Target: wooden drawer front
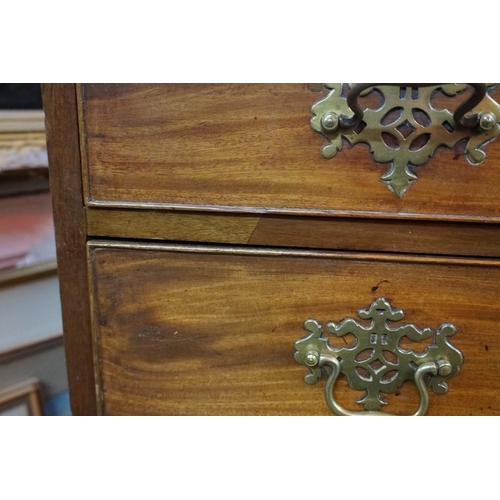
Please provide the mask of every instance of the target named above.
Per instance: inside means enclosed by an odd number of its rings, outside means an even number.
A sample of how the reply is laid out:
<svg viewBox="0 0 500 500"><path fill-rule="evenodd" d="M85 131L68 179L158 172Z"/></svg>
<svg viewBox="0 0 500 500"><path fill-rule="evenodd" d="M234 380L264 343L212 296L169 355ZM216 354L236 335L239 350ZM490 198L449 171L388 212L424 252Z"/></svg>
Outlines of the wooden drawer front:
<svg viewBox="0 0 500 500"><path fill-rule="evenodd" d="M500 220L499 198L500 182L500 140L487 145L487 159L479 166L470 166L464 156L440 148L427 164L415 170L419 178L402 198L397 198L380 179L389 167L374 162L366 146L358 145L352 148L346 145L332 160L321 158L320 150L326 140L310 128L311 106L327 93L319 85L293 84L197 84L131 85L85 84L80 87L80 115L82 147L86 177L87 202L91 205L192 208L210 210L368 216L465 220ZM499 92L493 90L493 96L498 99Z"/></svg>
<svg viewBox="0 0 500 500"><path fill-rule="evenodd" d="M497 263L461 260L421 259L417 262L385 256L347 255L316 252L242 251L225 248L148 245L128 245L94 242L89 249L94 299L94 335L97 376L103 414L233 414L254 415L331 414L323 392L325 380L309 387L302 379L308 370L294 360L294 342L306 335L304 320L313 318L323 323L357 317L357 311L368 307L376 298L383 297L395 307L405 310L404 322L435 329L448 321L459 329L450 341L463 352L465 359L461 372L449 381L450 391L443 395L430 394L429 415L467 415L500 414L500 406L496 395L500 370L500 346L498 304L500 293L500 270ZM393 413L410 414L418 407L418 395L414 384L407 381L396 395L389 396L389 408ZM335 390L336 396L347 408L363 409L353 401L361 394L348 388L344 380L338 380ZM332 345L343 345L344 339L331 338Z"/></svg>

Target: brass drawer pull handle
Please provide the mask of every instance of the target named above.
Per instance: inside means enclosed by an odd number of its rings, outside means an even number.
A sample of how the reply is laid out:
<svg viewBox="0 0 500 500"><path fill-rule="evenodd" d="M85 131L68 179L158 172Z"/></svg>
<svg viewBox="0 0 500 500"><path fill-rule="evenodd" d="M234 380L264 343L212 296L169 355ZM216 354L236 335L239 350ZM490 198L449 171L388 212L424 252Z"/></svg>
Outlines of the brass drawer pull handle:
<svg viewBox="0 0 500 500"><path fill-rule="evenodd" d="M332 347L323 332L321 325L315 320L309 319L303 324L310 334L306 337L295 342L295 360L309 368L310 372L304 379L307 384L316 384L326 373L325 396L328 405L333 412L342 416L372 415L386 416L391 414L379 411L387 403L383 394L393 394L399 390L404 381L411 380L416 384L420 394L420 404L413 416L423 416L428 409L429 400L425 379L426 375L430 376L428 383L435 393L442 394L448 391L447 380L457 375L463 362L463 354L449 342L449 337L455 334L456 328L448 323L442 324L435 333L429 328L418 329L415 325L405 324L395 328L389 327L386 321L400 321L404 316L404 311L393 308L384 298L379 298L366 310L358 311L359 318L372 321L368 327L353 319L345 319L339 324L328 322L327 331L339 337L352 333L356 338L355 344L342 347ZM344 374L350 387L355 390L365 390L365 395L356 402L363 405L365 411L353 412L345 409L334 399L333 392L335 383L340 373ZM428 345L422 353L402 348L400 342L405 337L415 342L431 338L433 342Z"/></svg>
<svg viewBox="0 0 500 500"><path fill-rule="evenodd" d="M333 394L334 385L341 371L340 363L336 357L327 355L319 355L317 366L319 367L327 365L332 369L325 385L325 397L328 405L332 411L341 416L394 416L390 414L377 411L364 411L354 412L344 409L340 404L335 401ZM426 413L429 403L429 399L424 380L424 376L427 374L437 375L438 373L443 374L443 371L439 372L439 363L429 362L419 366L414 375L414 380L420 394L420 404L417 410L412 416L421 416ZM445 371L450 369L450 364L446 361L442 359L441 365ZM309 359L317 354L313 351L309 351L308 355Z"/></svg>
<svg viewBox="0 0 500 500"><path fill-rule="evenodd" d="M393 84L381 83L358 83L353 86L347 95L347 104L354 114L352 117L341 115L339 118L339 125L344 128L354 127L362 121L364 113L358 101L359 95L364 91L376 86L380 86L395 85L393 86L415 89L422 87L442 86L447 84L439 83L397 83ZM454 122L468 128L475 128L479 123L481 116L477 113L465 118L464 115L470 111L482 101L485 96L487 91L487 87L485 83L468 83L474 89L474 93L464 102L457 108L453 115Z"/></svg>
<svg viewBox="0 0 500 500"><path fill-rule="evenodd" d="M441 146L451 149L465 140L463 151L470 164L478 165L487 157L482 148L500 135L500 106L489 94L493 84L479 83L468 84L406 83L387 84L377 83L339 84L324 84L330 91L328 95L314 104L311 109L311 128L326 138L328 142L321 150L323 157L329 159L342 150L344 138L351 146L361 143L368 144L370 153L376 162L389 165L388 171L380 178L398 197L402 197L408 189L418 179L413 167L425 165L433 156L437 148ZM473 94L453 111L435 106L433 96L440 93L454 99L465 91L470 85L474 90ZM362 109L359 96L367 96L366 109ZM477 107L476 112L467 114Z"/></svg>

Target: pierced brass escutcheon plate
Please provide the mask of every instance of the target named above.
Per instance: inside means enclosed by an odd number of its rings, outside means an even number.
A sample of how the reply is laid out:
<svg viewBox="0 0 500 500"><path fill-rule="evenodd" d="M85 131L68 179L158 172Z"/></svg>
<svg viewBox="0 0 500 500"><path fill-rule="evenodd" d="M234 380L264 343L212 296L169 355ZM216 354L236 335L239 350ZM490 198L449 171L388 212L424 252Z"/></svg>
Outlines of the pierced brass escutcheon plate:
<svg viewBox="0 0 500 500"><path fill-rule="evenodd" d="M449 338L456 333L456 327L449 323L442 324L435 333L429 328L418 329L414 324L405 324L394 328L388 325L388 321L395 322L404 319L404 311L393 308L385 298L377 298L368 309L358 311L359 318L372 321L366 326L353 319L345 319L339 324L329 322L326 327L327 331L337 337L352 333L358 341L353 345L339 348L331 346L320 323L313 319L305 320L304 327L309 332L308 336L295 342L295 360L311 370L304 379L307 384L315 384L326 374L325 396L328 406L338 415L350 416L365 415L384 416L390 414L379 411L387 402L382 394L394 394L406 380L414 381L420 393L420 404L414 416L424 415L427 410L429 402L425 379L434 392L440 394L448 391L447 380L457 375L463 362L463 354L449 342ZM346 410L335 401L333 394L334 385L340 373L344 374L350 387L354 390L365 390L365 395L356 402L363 405L365 411L353 412ZM405 337L414 342L430 339L434 340L420 353L401 347L401 340Z"/></svg>
<svg viewBox="0 0 500 500"><path fill-rule="evenodd" d="M329 141L322 149L323 158L331 158L342 149L342 140L346 139L351 146L360 143L368 144L370 152L376 162L389 164L389 170L380 178L398 197L402 197L410 186L418 179L412 167L424 165L441 145L450 149L462 141L466 142L463 151L471 165L478 165L487 157L481 148L500 135L500 105L488 94L495 84L358 84L327 83L323 85L330 90L329 94L311 107L311 127ZM439 108L434 102L434 98L440 93L453 98L455 112ZM379 101L374 109L362 109L357 97L373 97L378 93ZM475 94L464 102L464 94L470 85L474 88Z"/></svg>

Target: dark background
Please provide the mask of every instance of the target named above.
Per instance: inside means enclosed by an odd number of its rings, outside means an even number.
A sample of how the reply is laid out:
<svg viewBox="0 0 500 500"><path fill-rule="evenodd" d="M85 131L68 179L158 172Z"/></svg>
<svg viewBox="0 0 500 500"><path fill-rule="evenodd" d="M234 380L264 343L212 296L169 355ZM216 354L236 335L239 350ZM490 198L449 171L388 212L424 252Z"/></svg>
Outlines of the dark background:
<svg viewBox="0 0 500 500"><path fill-rule="evenodd" d="M0 84L0 109L42 109L42 104L40 84L10 83Z"/></svg>

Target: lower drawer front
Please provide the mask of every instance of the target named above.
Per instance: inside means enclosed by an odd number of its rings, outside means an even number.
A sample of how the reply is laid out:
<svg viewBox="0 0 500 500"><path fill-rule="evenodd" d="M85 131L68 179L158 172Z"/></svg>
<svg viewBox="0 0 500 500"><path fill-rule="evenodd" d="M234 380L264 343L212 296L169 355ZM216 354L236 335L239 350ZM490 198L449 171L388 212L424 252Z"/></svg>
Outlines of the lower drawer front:
<svg viewBox="0 0 500 500"><path fill-rule="evenodd" d="M352 318L369 330L370 320L360 318L357 313L379 299L404 312L404 318L386 323L393 330L406 323L434 331L448 322L458 330L449 340L465 356L460 372L448 380L449 392L439 395L429 389L428 415L473 415L500 414L500 402L496 396L500 371L500 347L498 299L500 295L500 265L495 261L488 261L292 251L262 250L93 242L88 245L94 298L94 341L100 406L103 414L248 415L331 415L324 393L325 377L312 386L303 381L309 369L294 359L294 342L307 336L304 321L313 318L323 325ZM399 414L412 414L419 405L419 393L412 381L406 381L394 393L382 394L388 402L383 411ZM334 399L349 410L364 410L356 401L364 392L350 388L344 377L339 377L333 388ZM350 335L337 338L325 330L325 335L335 348L354 347L359 340ZM422 352L433 341L428 339L417 343L401 338L401 348ZM383 333L374 328L370 342L376 344Z"/></svg>

